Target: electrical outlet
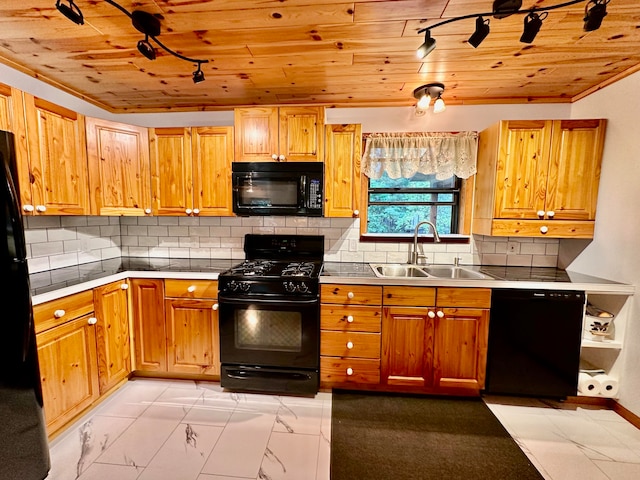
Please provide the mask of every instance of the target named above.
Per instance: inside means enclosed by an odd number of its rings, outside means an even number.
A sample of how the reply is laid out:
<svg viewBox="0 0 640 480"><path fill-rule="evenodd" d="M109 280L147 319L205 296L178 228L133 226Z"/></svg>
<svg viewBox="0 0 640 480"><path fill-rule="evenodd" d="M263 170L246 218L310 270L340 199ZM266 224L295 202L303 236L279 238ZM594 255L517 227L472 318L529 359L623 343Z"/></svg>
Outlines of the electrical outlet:
<svg viewBox="0 0 640 480"><path fill-rule="evenodd" d="M517 242L508 242L507 245L507 253L510 254L518 254L519 252L519 243Z"/></svg>

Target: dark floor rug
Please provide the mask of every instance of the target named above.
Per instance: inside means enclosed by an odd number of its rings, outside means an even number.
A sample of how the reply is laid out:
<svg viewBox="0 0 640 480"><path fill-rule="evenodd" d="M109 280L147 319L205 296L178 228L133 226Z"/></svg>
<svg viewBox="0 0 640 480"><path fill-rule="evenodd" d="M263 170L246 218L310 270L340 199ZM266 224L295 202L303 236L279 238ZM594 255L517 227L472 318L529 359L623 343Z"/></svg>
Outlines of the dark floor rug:
<svg viewBox="0 0 640 480"><path fill-rule="evenodd" d="M414 479L427 480L544 480L540 474L482 400L478 398L433 397L334 390L332 398L331 463L331 480L410 480Z"/></svg>

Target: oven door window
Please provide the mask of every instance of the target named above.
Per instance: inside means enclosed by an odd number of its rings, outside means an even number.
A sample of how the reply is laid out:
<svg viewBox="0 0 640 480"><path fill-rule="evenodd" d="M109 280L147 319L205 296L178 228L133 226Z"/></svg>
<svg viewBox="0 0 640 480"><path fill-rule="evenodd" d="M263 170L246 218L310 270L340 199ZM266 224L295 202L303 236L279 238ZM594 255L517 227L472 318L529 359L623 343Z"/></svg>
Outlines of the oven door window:
<svg viewBox="0 0 640 480"><path fill-rule="evenodd" d="M253 309L236 309L235 314L235 347L240 350L252 350L282 352L300 352L302 348L302 314L297 311L280 311Z"/></svg>

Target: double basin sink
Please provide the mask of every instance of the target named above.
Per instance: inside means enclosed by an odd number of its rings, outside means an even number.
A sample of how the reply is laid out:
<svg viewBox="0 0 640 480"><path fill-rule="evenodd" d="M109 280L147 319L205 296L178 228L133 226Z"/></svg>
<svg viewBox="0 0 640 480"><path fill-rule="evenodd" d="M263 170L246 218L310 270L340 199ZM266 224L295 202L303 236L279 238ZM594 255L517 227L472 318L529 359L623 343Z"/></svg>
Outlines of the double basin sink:
<svg viewBox="0 0 640 480"><path fill-rule="evenodd" d="M490 279L491 277L475 270L464 267L453 265L424 265L402 264L370 264L373 271L376 276L382 278L421 278L425 279L429 278L448 279Z"/></svg>

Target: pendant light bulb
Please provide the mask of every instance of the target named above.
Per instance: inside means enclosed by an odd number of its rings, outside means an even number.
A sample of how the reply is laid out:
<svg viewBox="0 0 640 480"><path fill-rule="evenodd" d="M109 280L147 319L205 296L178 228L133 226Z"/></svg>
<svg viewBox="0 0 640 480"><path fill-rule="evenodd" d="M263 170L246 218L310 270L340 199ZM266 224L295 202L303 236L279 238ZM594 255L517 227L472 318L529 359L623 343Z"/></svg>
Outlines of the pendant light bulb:
<svg viewBox="0 0 640 480"><path fill-rule="evenodd" d="M444 111L446 107L444 101L439 94L437 98L434 103L433 112L436 113L440 113Z"/></svg>
<svg viewBox="0 0 640 480"><path fill-rule="evenodd" d="M425 92L419 100L417 104L418 108L422 110L424 110L428 108L431 102L431 97Z"/></svg>

